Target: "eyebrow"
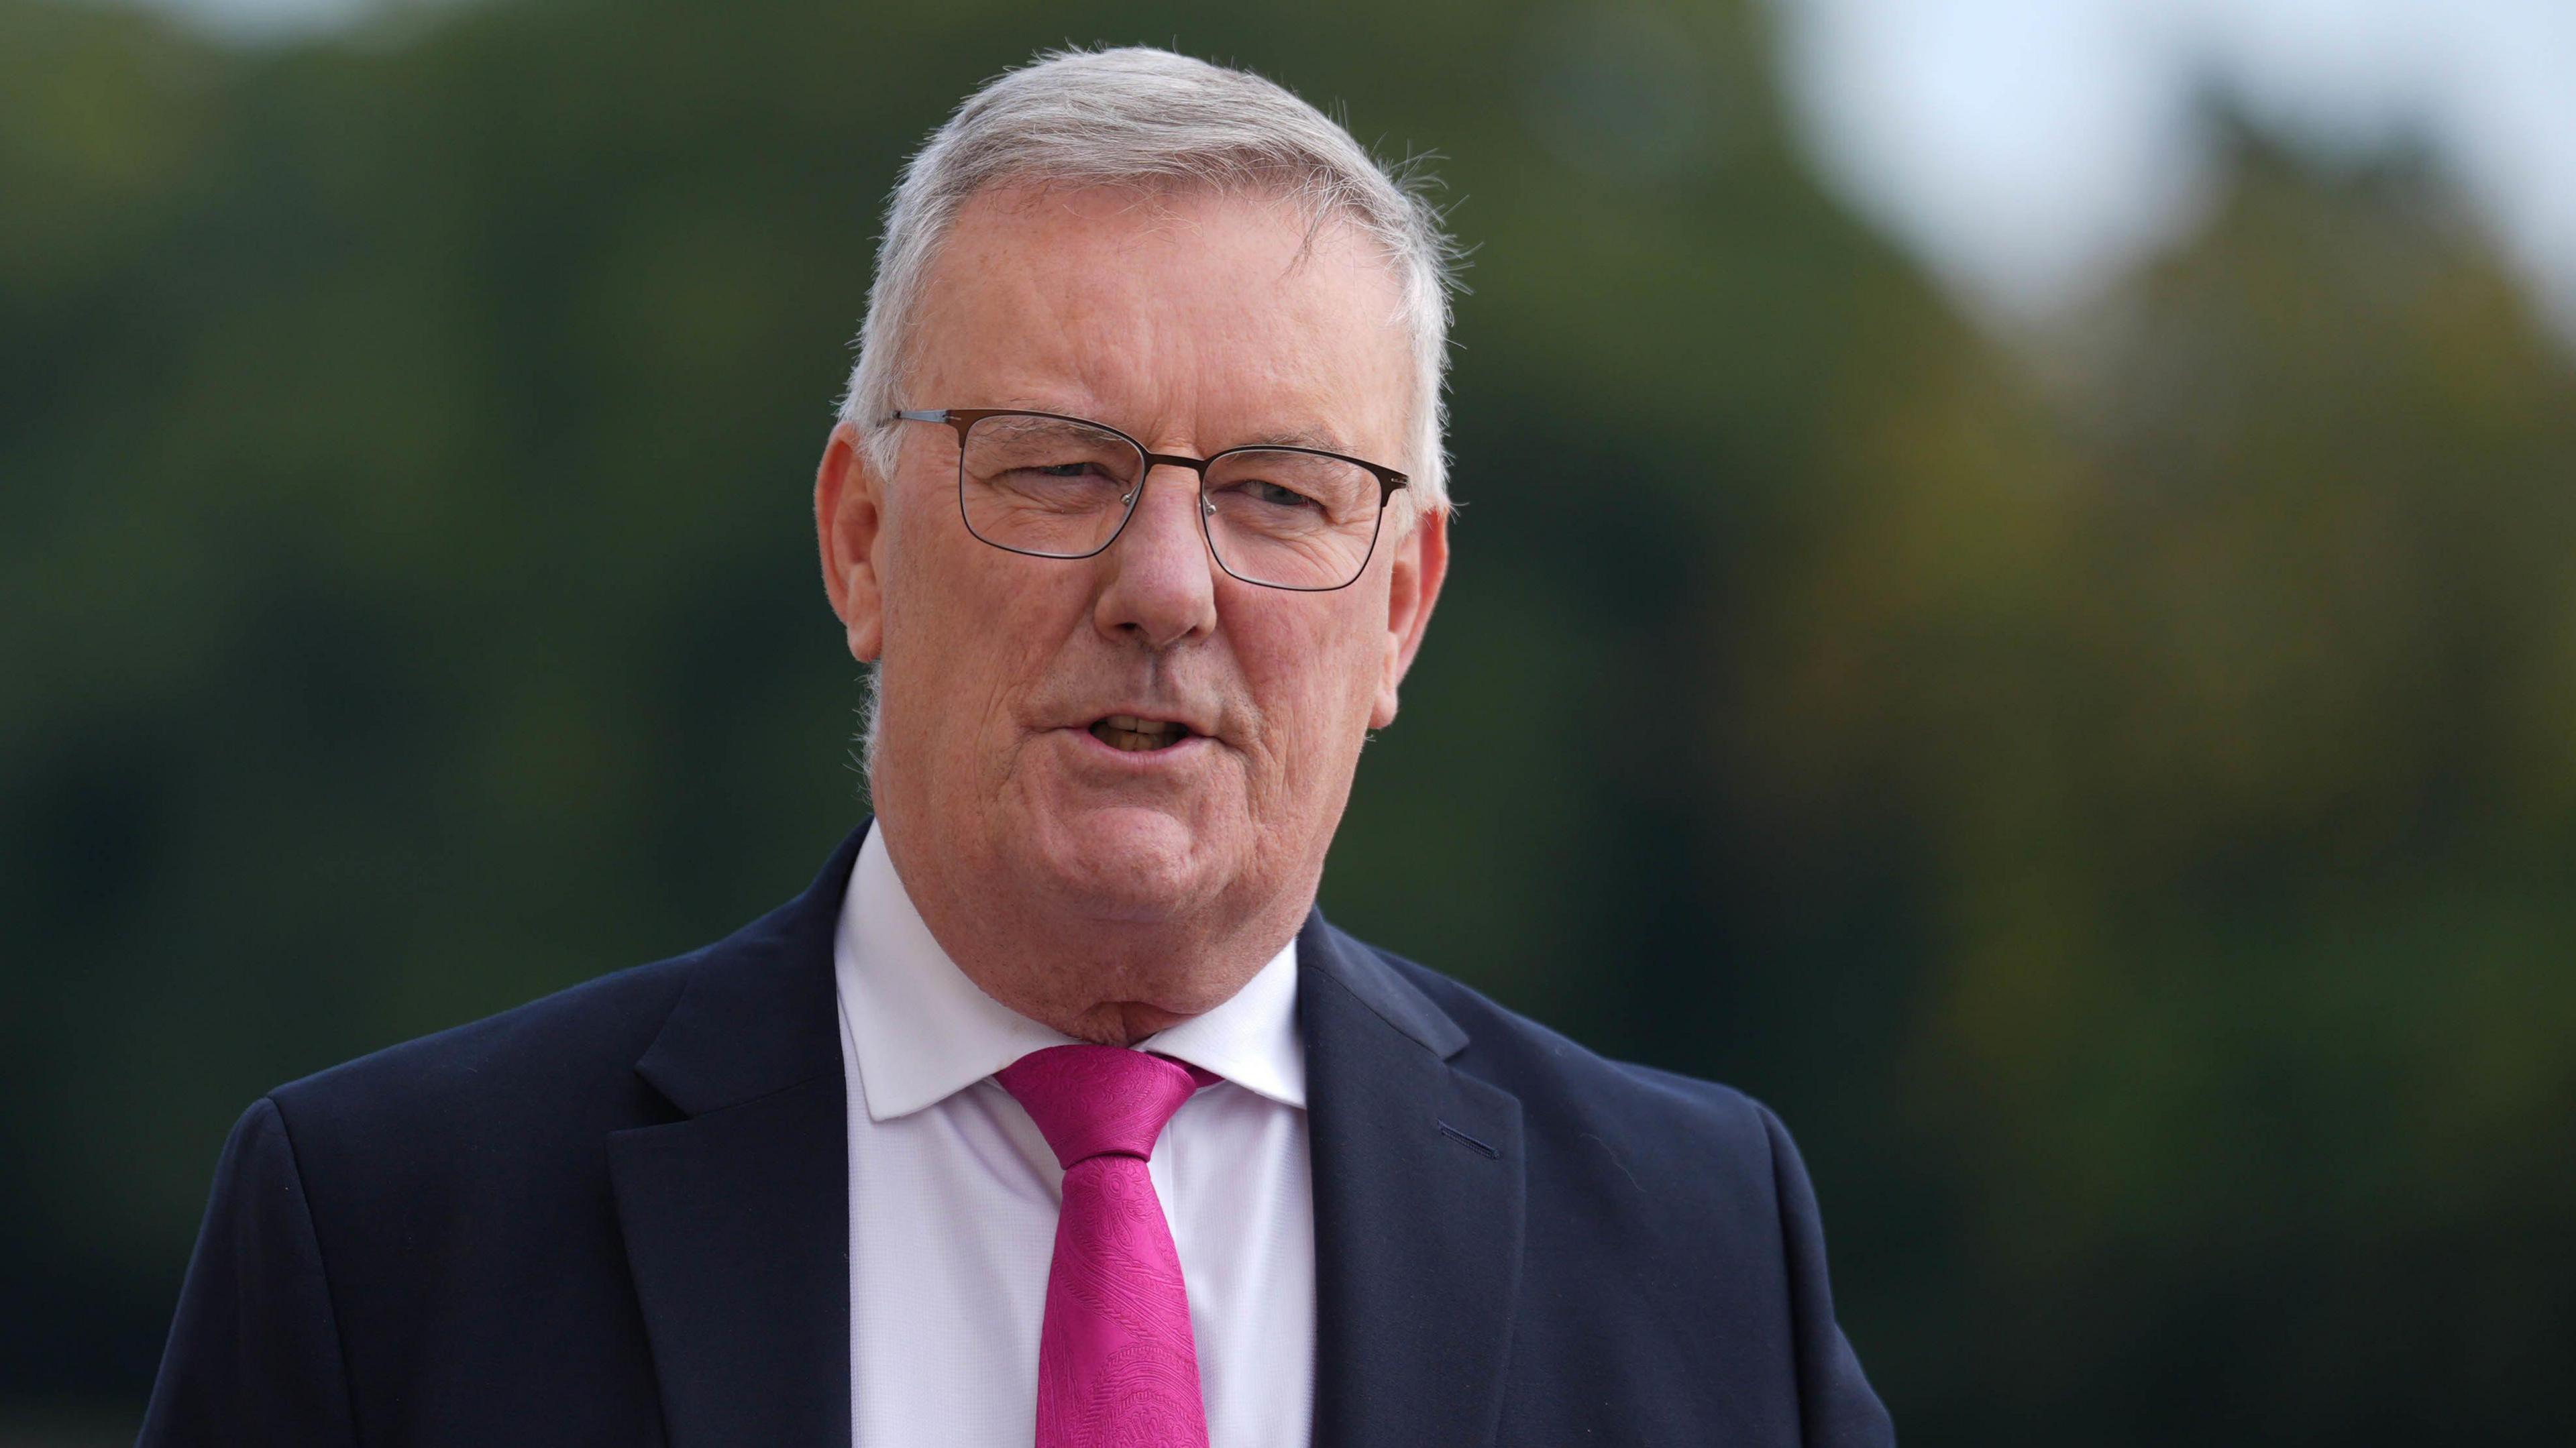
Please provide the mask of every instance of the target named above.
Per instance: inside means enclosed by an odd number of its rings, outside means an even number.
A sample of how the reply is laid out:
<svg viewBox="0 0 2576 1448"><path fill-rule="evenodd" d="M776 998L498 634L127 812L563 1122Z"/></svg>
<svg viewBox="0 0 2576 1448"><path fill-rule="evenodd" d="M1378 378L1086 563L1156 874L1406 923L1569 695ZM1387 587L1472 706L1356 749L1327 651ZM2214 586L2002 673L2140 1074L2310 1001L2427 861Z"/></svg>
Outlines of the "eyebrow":
<svg viewBox="0 0 2576 1448"><path fill-rule="evenodd" d="M1280 431L1258 435L1234 446L1249 447L1273 446L1307 448L1336 453L1346 453L1350 450L1332 433L1313 428L1295 427Z"/></svg>
<svg viewBox="0 0 2576 1448"><path fill-rule="evenodd" d="M1209 449L1209 453L1247 447L1287 447L1312 449L1343 455L1350 455L1352 450L1332 432L1317 427L1292 426L1252 436L1219 449ZM1013 394L992 405L1007 409L1032 411L1092 420L1125 431L1133 431L1078 406L1067 406L1055 401Z"/></svg>

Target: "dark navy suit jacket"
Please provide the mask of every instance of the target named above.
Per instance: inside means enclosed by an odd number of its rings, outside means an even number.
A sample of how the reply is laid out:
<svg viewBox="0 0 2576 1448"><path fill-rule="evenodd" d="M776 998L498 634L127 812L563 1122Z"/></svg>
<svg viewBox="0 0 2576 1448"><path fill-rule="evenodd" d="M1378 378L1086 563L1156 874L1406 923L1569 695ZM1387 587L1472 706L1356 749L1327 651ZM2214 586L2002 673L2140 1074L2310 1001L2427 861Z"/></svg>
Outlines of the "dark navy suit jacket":
<svg viewBox="0 0 2576 1448"><path fill-rule="evenodd" d="M249 1108L226 1144L142 1434L143 1445L847 1445L850 1426L845 1101L832 964L834 927L859 837L853 834L803 895L719 943L355 1061L278 1089ZM1893 1434L1833 1316L1817 1209L1791 1141L1768 1110L1727 1088L1603 1059L1439 975L1341 934L1315 913L1300 932L1298 1017L1308 1058L1317 1273L1315 1441L1323 1448L1604 1444L1879 1445Z"/></svg>

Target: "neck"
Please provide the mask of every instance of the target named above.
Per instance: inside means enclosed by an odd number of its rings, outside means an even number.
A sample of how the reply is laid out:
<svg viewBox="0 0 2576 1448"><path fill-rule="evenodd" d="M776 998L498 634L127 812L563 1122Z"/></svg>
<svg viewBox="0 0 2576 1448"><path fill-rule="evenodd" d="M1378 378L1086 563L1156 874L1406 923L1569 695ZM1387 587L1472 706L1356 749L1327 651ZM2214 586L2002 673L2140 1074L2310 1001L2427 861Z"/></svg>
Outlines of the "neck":
<svg viewBox="0 0 2576 1448"><path fill-rule="evenodd" d="M937 850L916 854L910 832L889 830L884 841L906 892L930 933L966 977L1000 1005L1080 1041L1128 1047L1229 1000L1285 947L1302 925L1320 876L1319 865L1286 889L1229 889L1208 905L1163 916L1108 915L1011 881L1007 871L960 866Z"/></svg>

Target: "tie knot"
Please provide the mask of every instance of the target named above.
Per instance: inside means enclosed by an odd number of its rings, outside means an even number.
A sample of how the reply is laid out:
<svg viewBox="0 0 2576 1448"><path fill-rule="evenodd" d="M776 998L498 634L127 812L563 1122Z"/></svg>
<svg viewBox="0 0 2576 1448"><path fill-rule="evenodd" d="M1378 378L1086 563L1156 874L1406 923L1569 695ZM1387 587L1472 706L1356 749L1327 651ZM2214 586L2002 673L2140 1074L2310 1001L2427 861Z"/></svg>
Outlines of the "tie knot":
<svg viewBox="0 0 2576 1448"><path fill-rule="evenodd" d="M1115 1047L1077 1044L1040 1049L996 1073L995 1079L1026 1108L1064 1168L1100 1155L1121 1155L1150 1160L1154 1143L1172 1115L1203 1084L1215 1079L1207 1073L1167 1058Z"/></svg>

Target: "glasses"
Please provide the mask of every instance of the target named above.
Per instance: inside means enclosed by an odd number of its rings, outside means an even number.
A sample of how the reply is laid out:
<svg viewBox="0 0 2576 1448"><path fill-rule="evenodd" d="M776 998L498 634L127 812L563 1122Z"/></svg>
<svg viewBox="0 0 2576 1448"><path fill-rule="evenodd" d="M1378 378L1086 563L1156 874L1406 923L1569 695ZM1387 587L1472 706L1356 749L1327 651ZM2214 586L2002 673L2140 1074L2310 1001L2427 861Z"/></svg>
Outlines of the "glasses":
<svg viewBox="0 0 2576 1448"><path fill-rule="evenodd" d="M1388 499L1409 481L1403 472L1313 448L1263 445L1228 449L1205 459L1153 453L1125 434L1099 423L1056 414L996 409L897 411L886 420L944 423L955 430L960 448L958 483L961 512L970 534L995 547L1032 556L1065 559L1089 558L1111 546L1133 514L1151 466L1181 466L1199 474L1199 520L1212 555L1227 574L1249 584L1298 591L1332 591L1354 583L1371 557Z"/></svg>

